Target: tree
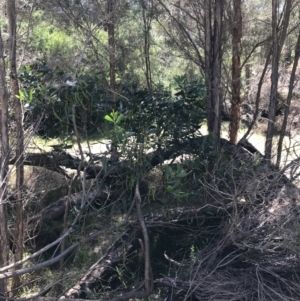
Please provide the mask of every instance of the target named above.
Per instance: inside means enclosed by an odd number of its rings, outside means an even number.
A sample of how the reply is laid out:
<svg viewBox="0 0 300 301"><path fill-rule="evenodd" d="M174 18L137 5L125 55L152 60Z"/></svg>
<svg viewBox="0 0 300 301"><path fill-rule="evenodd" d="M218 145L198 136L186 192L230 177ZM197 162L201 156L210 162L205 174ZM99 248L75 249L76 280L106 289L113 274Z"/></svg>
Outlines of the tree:
<svg viewBox="0 0 300 301"><path fill-rule="evenodd" d="M291 104L292 96L294 88L296 73L297 68L299 59L300 57L300 32L299 30L297 42L295 48L295 53L293 65L290 78L288 94L284 113L284 118L282 124L280 135L277 148L277 153L276 166L280 168L281 159L282 155L283 141L286 131L289 113Z"/></svg>
<svg viewBox="0 0 300 301"><path fill-rule="evenodd" d="M168 5L165 1L158 0L172 21L170 29L161 22L160 23L165 29L166 33L173 41L177 48L187 59L196 64L204 75L206 84L206 100L207 122L208 130L212 135L217 145L220 137L221 117L221 103L222 99L221 78L222 47L223 21L224 10L223 1L205 0L204 2L199 0L186 2L177 1ZM178 14L168 7L174 7L182 13Z"/></svg>
<svg viewBox="0 0 300 301"><path fill-rule="evenodd" d="M265 156L267 160L271 160L272 154L272 148L274 132L275 113L276 109L277 99L278 75L279 66L280 60L280 56L284 42L287 33L292 5L292 0L286 0L284 7L284 13L282 19L282 28L279 32L278 20L279 21L278 15L279 11L279 0L272 0L272 64L271 85L271 89L269 106L268 113L268 126L265 147Z"/></svg>
<svg viewBox="0 0 300 301"><path fill-rule="evenodd" d="M231 116L229 128L229 132L230 142L237 144L237 135L239 127L240 119L240 115L241 97L240 93L241 89L241 64L240 60L241 52L242 23L241 0L233 0L233 9L231 14L232 30L232 73L231 94L232 92L231 101Z"/></svg>
<svg viewBox="0 0 300 301"><path fill-rule="evenodd" d="M16 125L16 144L15 148L16 164L16 192L17 201L15 207L15 229L16 229L14 237L15 253L15 261L20 261L23 257L24 228L23 221L23 193L22 193L24 181L24 167L23 163L24 159L24 140L23 117L23 106L22 101L19 97L19 89L16 54L17 46L17 33L16 10L16 5L14 0L7 0L7 12L9 24L10 48L9 46L10 78L11 96L14 106L14 114ZM20 282L18 278L14 278L12 289L18 288Z"/></svg>
<svg viewBox="0 0 300 301"><path fill-rule="evenodd" d="M115 45L115 0L107 0L107 26L109 54L110 75L110 88L113 92L114 91L116 87L116 76L115 72L116 66Z"/></svg>
<svg viewBox="0 0 300 301"><path fill-rule="evenodd" d="M221 119L221 73L222 51L222 35L223 13L224 9L222 0L204 0L204 20L205 50L205 74L207 89L206 88L207 98L206 104L207 106L207 123L209 131L213 136L217 144L220 137Z"/></svg>
<svg viewBox="0 0 300 301"><path fill-rule="evenodd" d="M1 29L0 27L0 79L1 123L1 142L0 173L0 247L1 251L0 258L0 266L8 264L9 256L8 229L7 228L7 210L6 206L7 204L6 193L8 177L8 168L10 151L9 146L8 121L8 107L9 97L6 84L6 74L4 58L4 50ZM7 291L6 282L5 278L4 280L0 280L0 296L5 296Z"/></svg>
<svg viewBox="0 0 300 301"><path fill-rule="evenodd" d="M76 76L81 72L82 60L88 56L93 68L97 70L95 72L103 74L103 80L106 81L107 85L112 92L116 90L116 80L118 60L118 49L117 45L118 27L121 20L127 9L127 1L107 0L98 1L94 0L86 1L76 1L70 2L57 0L50 3L43 1L41 6L46 7L46 11L60 24L65 28L71 27L70 22L74 25L72 29L76 29L80 34L80 39L84 39L82 48L79 56L77 60L77 65L75 70ZM102 38L105 31L106 40ZM61 13L56 12L58 7ZM91 60L91 55L94 58Z"/></svg>
<svg viewBox="0 0 300 301"><path fill-rule="evenodd" d="M153 15L153 0L140 0L140 4L142 8L143 30L144 28L144 44L145 74L147 85L148 91L152 92L152 80L151 69L150 48L151 44L150 43L150 34L151 26Z"/></svg>

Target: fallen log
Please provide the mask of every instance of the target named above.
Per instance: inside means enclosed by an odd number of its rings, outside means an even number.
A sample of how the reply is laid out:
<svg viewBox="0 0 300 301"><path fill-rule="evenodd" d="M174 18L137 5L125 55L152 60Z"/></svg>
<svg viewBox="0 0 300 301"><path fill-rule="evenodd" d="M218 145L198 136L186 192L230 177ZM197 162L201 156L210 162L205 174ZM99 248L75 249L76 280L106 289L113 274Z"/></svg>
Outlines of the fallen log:
<svg viewBox="0 0 300 301"><path fill-rule="evenodd" d="M26 153L24 157L24 165L36 166L43 167L49 170L57 172L66 176L66 174L64 170L58 165L60 165L56 157L51 153ZM14 158L9 161L10 166L16 164L17 160L18 159Z"/></svg>
<svg viewBox="0 0 300 301"><path fill-rule="evenodd" d="M105 168L95 163L91 162L83 161L79 158L64 151L57 152L53 151L54 152L38 153L27 153L25 156L24 165L40 166L50 170L55 171L65 176L69 177L66 173L62 166L66 168L73 169L79 171L84 171L87 179L107 176L107 180L114 177L126 174L129 170L128 163L127 161L115 162ZM209 147L209 140L207 136L192 138L183 142L174 144L170 143L165 149L161 147L146 155L147 160L149 163L148 169L151 169L167 160L173 159L182 154L190 154L199 152L199 149L204 149ZM244 141L238 145L233 145L225 139L221 139L220 142L221 147L232 153L238 153L239 155L246 156L250 159L252 155L242 147L249 149L249 142ZM16 164L16 158L10 159L10 164ZM111 161L108 158L107 161Z"/></svg>
<svg viewBox="0 0 300 301"><path fill-rule="evenodd" d="M63 167L80 171L85 171L87 178L94 178L102 172L102 167L96 164L80 160L78 157L69 154L65 152L47 152L43 153L26 153L24 161L24 165L35 166L43 167L49 170L57 172L69 178L69 177L65 171L61 166ZM17 161L15 157L9 161L9 165L14 165Z"/></svg>

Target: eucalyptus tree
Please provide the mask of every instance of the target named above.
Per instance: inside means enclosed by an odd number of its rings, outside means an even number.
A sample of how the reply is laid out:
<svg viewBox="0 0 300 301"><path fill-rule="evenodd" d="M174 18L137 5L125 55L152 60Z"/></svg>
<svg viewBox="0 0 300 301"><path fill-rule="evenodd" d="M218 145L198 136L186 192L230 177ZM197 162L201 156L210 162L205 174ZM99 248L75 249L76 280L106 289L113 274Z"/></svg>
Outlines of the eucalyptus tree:
<svg viewBox="0 0 300 301"><path fill-rule="evenodd" d="M222 53L222 41L224 4L222 0L204 0L204 20L205 24L204 28L205 44L205 70L207 89L207 123L209 132L213 134L214 138L216 139L220 138L221 117L221 75Z"/></svg>
<svg viewBox="0 0 300 301"><path fill-rule="evenodd" d="M151 24L153 20L154 10L154 5L153 0L140 0L140 4L142 8L143 29L144 31L144 52L145 70L145 74L147 85L148 90L152 93L152 84L151 65L150 51L151 43L151 33L150 35L151 28Z"/></svg>
<svg viewBox="0 0 300 301"><path fill-rule="evenodd" d="M231 21L232 27L231 32L232 30L232 73L231 94L232 92L231 101L231 116L229 128L229 132L230 142L237 143L237 135L239 127L241 110L241 82L242 84L241 75L241 52L242 24L242 0L233 0L232 5ZM231 7L230 10L231 13Z"/></svg>
<svg viewBox="0 0 300 301"><path fill-rule="evenodd" d="M266 141L265 146L265 157L270 160L272 156L272 150L274 131L275 114L276 108L279 71L280 57L281 53L286 37L289 24L292 5L293 0L287 0L283 3L278 0L272 0L272 64L271 87L270 100L269 104L268 117L268 125ZM283 11L281 19L279 19L279 15L280 7Z"/></svg>
<svg viewBox="0 0 300 301"><path fill-rule="evenodd" d="M165 10L168 20L158 20L164 29L167 36L173 43L177 50L181 52L184 57L197 65L201 74L204 75L206 83L206 103L208 131L212 134L217 144L220 136L221 116L221 101L222 97L221 80L221 68L223 51L222 50L222 43L224 15L224 1L204 0L182 1L169 1L159 0L161 7Z"/></svg>
<svg viewBox="0 0 300 301"><path fill-rule="evenodd" d="M6 81L6 71L4 57L4 48L1 30L0 27L0 94L1 116L1 140L0 169L0 251L0 266L7 265L9 258L9 244L7 224L7 204L6 195L8 174L9 154L10 153L9 146L8 118L8 108L9 98ZM6 282L5 278L4 280L0 280L0 296L5 296L7 291Z"/></svg>
<svg viewBox="0 0 300 301"><path fill-rule="evenodd" d="M17 27L16 4L15 0L7 0L7 12L9 27L9 37L10 41L9 50L10 87L11 91L11 98L14 105L14 110L16 126L16 143L15 147L16 169L16 189L17 201L15 206L15 229L16 229L14 237L15 253L15 261L20 261L23 257L24 232L23 213L23 193L22 193L24 182L24 139L23 116L23 106L22 101L19 96L19 88L17 66L17 59L16 55L17 47ZM12 290L19 286L19 279L18 277L13 280Z"/></svg>
<svg viewBox="0 0 300 301"><path fill-rule="evenodd" d="M15 150L14 154L16 163L16 193L17 201L15 205L11 205L15 213L15 228L13 240L15 252L15 260L18 261L22 259L23 255L24 228L23 221L23 195L22 193L24 181L24 168L23 164L24 158L24 145L23 112L22 103L19 97L19 90L16 53L17 43L16 2L8 0L6 2L6 14L8 21L8 34L9 40L7 52L9 61L10 89L8 89L7 72L5 68L4 53L4 47L2 37L0 37L0 69L1 103L1 166L0 183L1 187L0 198L0 247L2 252L0 265L7 264L8 258L8 249L9 247L7 229L7 217L6 212L7 200L8 166L10 154L10 148L8 128L9 124L8 107L10 98L13 104L14 120L16 127L16 135ZM19 279L15 278L12 285L12 289L19 287ZM1 283L0 293L6 292L5 283Z"/></svg>
<svg viewBox="0 0 300 301"><path fill-rule="evenodd" d="M115 0L107 0L107 10L106 8L107 16L106 25L107 27L109 51L109 63L110 69L109 67L110 79L110 88L113 92L114 91L116 87L116 75L115 71L116 67L115 43L115 6L117 1Z"/></svg>
<svg viewBox="0 0 300 301"><path fill-rule="evenodd" d="M295 48L294 55L294 59L290 78L289 85L288 96L287 94L286 105L284 115L284 117L281 128L280 135L277 147L277 154L276 163L277 167L279 167L281 162L283 145L283 142L287 127L288 121L288 117L290 110L291 102L293 94L293 91L296 79L296 73L300 56L300 30L298 27L298 36Z"/></svg>

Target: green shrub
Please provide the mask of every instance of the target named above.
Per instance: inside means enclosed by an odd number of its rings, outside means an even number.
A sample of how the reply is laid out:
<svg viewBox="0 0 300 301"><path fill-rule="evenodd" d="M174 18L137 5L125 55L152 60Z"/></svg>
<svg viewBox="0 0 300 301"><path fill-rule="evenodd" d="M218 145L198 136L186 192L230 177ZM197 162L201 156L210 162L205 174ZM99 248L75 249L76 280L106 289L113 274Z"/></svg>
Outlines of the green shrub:
<svg viewBox="0 0 300 301"><path fill-rule="evenodd" d="M44 18L44 13L39 11L35 12L33 16L34 22L38 23L38 26L34 26L32 29L29 42L30 47L35 51L51 56L58 54L62 56L68 56L75 51L75 50L79 44L69 31L68 33L54 24Z"/></svg>

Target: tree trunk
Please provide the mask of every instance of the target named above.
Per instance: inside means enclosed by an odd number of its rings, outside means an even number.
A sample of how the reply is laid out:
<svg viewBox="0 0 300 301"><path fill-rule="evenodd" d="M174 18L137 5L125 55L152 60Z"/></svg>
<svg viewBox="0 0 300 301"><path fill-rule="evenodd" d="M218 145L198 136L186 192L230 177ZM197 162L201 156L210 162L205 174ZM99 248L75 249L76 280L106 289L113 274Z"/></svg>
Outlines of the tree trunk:
<svg viewBox="0 0 300 301"><path fill-rule="evenodd" d="M1 113L1 147L0 186L0 251L0 266L6 265L8 263L9 255L9 245L7 229L7 221L6 202L5 195L7 183L7 178L9 158L9 145L8 122L8 102L9 98L6 86L6 82L5 78L6 74L4 58L3 53L3 44L1 32L1 27L0 30L0 91ZM0 280L0 296L5 296L7 292L6 280Z"/></svg>
<svg viewBox="0 0 300 301"><path fill-rule="evenodd" d="M265 146L265 155L266 159L270 160L272 155L272 141L274 133L274 126L276 106L277 93L278 77L279 54L278 43L278 32L277 23L278 15L277 17L278 0L272 0L272 47L273 51L272 56L272 66L271 85L271 89L269 106L268 113L268 120L269 118L268 125L267 134Z"/></svg>
<svg viewBox="0 0 300 301"><path fill-rule="evenodd" d="M23 197L22 192L24 181L24 143L23 120L22 101L18 98L19 92L19 88L16 64L16 48L17 44L16 31L16 13L15 0L7 0L7 8L9 24L10 42L10 50L9 54L10 66L10 76L12 99L14 105L14 109L16 126L16 166L16 181L17 201L15 207L15 224L16 234L14 238L15 258L15 262L20 261L23 257L23 242L24 236L23 213ZM20 283L19 277L13 278L12 290L16 289Z"/></svg>
<svg viewBox="0 0 300 301"><path fill-rule="evenodd" d="M269 104L268 115L268 125L266 141L265 146L265 156L267 160L271 160L272 154L272 145L274 133L275 113L276 109L277 97L278 77L279 61L281 52L286 36L287 29L288 27L291 9L291 0L286 0L285 5L285 11L282 22L282 29L279 37L278 24L278 12L279 4L278 0L272 0L272 47L273 51L272 56L272 64L271 87L270 100Z"/></svg>
<svg viewBox="0 0 300 301"><path fill-rule="evenodd" d="M220 138L221 118L221 72L222 50L222 23L223 9L222 0L215 0L214 23L213 47L213 55L214 53L213 62L213 91L214 97L213 102L214 118L213 135L217 142Z"/></svg>
<svg viewBox="0 0 300 301"><path fill-rule="evenodd" d="M221 113L220 106L221 108L221 67L222 51L221 47L222 21L223 10L222 5L222 1L205 0L204 4L205 26L205 78L206 76L207 120L208 130L213 136L215 142L218 143L220 137ZM211 27L213 22L213 28Z"/></svg>
<svg viewBox="0 0 300 301"><path fill-rule="evenodd" d="M113 92L115 89L115 77L116 79L115 70L116 66L115 59L115 35L114 14L114 0L107 0L107 13L108 17L107 26L108 37L109 51L109 56L110 76L110 88Z"/></svg>
<svg viewBox="0 0 300 301"><path fill-rule="evenodd" d="M280 136L277 149L277 157L276 166L278 167L280 166L282 149L283 141L285 135L287 124L288 117L289 113L289 109L291 104L292 97L294 86L296 72L298 64L298 61L300 57L300 30L299 32L297 42L295 49L295 54L293 66L290 78L288 95L287 98L284 115L284 119L282 125Z"/></svg>
<svg viewBox="0 0 300 301"><path fill-rule="evenodd" d="M149 1L142 0L142 4L141 2L142 8L143 23L144 29L144 46L145 66L145 73L148 91L151 93L152 91L152 82L151 71L150 50L150 33L152 17L151 16L151 12L153 8L153 0ZM147 7L150 11L148 17L147 15ZM149 2L149 5L147 5L147 2Z"/></svg>
<svg viewBox="0 0 300 301"><path fill-rule="evenodd" d="M261 92L264 81L265 76L267 71L271 56L271 48L267 56L264 67L262 72L257 86L257 90L255 98L255 109L253 117L253 119L250 124L247 130L241 139L239 143L243 143L248 136L252 130L253 126L254 126L259 115L259 107Z"/></svg>
<svg viewBox="0 0 300 301"><path fill-rule="evenodd" d="M211 26L211 0L205 0L204 4L205 24L205 66L206 88L206 93L207 117L207 121L208 131L211 132L213 131L213 121L214 117L213 112L213 104L212 100L213 96L212 77L212 55Z"/></svg>
<svg viewBox="0 0 300 301"><path fill-rule="evenodd" d="M242 26L241 1L242 0L233 0L233 5L232 28L232 82L231 84L232 88L231 111L231 118L229 128L230 132L229 134L230 138L230 142L237 144L237 136L239 127L240 117L241 95L240 97L241 83L241 65L240 60L241 48Z"/></svg>

